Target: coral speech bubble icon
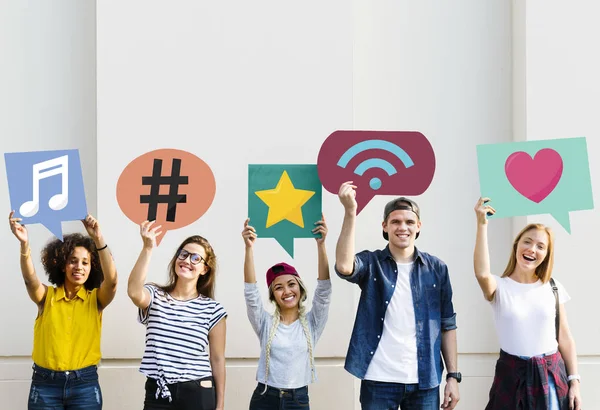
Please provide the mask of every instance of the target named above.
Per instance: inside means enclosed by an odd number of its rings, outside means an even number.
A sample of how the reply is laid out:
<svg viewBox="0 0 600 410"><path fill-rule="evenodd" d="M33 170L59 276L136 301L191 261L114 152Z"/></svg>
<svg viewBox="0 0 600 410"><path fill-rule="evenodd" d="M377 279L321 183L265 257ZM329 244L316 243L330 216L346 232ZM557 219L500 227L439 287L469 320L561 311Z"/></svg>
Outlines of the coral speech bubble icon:
<svg viewBox="0 0 600 410"><path fill-rule="evenodd" d="M186 226L200 218L211 206L216 192L216 182L211 169L204 161L189 152L173 149L159 149L139 156L126 166L119 178L116 192L118 204L125 215L137 225L147 220L156 220L155 226L160 225L162 234L157 238L157 246L167 231Z"/></svg>
<svg viewBox="0 0 600 410"><path fill-rule="evenodd" d="M435 155L431 144L422 133L414 131L335 131L325 141L320 149L317 162L319 177L325 189L335 195L344 181L353 181L356 186L357 215L375 195L400 195L413 196L422 194L431 184L435 171Z"/></svg>

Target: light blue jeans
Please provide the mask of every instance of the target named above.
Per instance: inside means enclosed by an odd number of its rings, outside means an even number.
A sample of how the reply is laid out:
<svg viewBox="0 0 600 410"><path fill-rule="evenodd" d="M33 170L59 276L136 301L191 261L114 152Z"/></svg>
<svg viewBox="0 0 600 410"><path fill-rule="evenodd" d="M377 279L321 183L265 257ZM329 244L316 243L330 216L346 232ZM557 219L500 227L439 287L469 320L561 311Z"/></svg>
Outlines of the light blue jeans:
<svg viewBox="0 0 600 410"><path fill-rule="evenodd" d="M552 375L548 375L549 397L549 410L560 410L559 402L554 379Z"/></svg>
<svg viewBox="0 0 600 410"><path fill-rule="evenodd" d="M555 381L552 375L548 374L549 400L549 410L561 410L560 405L558 399L558 394L556 390ZM557 351L554 351L538 356L542 357L554 354ZM518 356L521 358L527 360L531 358L526 356Z"/></svg>

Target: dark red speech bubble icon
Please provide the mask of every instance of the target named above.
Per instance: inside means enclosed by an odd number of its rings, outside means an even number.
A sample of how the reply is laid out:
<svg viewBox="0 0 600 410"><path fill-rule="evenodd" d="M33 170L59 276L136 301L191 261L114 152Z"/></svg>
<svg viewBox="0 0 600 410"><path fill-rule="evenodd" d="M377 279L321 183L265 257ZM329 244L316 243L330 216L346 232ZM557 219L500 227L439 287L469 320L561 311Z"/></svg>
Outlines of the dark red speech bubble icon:
<svg viewBox="0 0 600 410"><path fill-rule="evenodd" d="M324 188L331 193L337 194L342 183L352 181L356 185L357 215L375 195L400 195L413 196L422 194L431 184L435 171L435 154L429 141L422 133L414 131L347 131L339 130L334 132L325 140L319 152L317 163L318 174Z"/></svg>

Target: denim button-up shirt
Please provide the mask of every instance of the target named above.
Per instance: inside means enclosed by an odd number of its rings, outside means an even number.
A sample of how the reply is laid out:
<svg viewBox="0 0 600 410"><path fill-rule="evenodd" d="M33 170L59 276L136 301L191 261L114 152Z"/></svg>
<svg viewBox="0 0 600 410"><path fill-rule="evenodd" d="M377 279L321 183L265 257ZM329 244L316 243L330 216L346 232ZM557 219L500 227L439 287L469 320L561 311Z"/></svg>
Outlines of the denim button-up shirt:
<svg viewBox="0 0 600 410"><path fill-rule="evenodd" d="M443 367L441 352L441 332L456 329L456 316L452 302L452 290L447 267L440 259L415 248L415 260L410 276L410 282L413 300L416 326L419 389L433 388L440 385ZM352 283L357 283L362 290L344 368L356 377L363 379L370 363L381 339L386 311L395 289L397 278L397 265L389 250L389 246L382 250L361 252L355 255L353 274L346 276L335 270L338 276Z"/></svg>

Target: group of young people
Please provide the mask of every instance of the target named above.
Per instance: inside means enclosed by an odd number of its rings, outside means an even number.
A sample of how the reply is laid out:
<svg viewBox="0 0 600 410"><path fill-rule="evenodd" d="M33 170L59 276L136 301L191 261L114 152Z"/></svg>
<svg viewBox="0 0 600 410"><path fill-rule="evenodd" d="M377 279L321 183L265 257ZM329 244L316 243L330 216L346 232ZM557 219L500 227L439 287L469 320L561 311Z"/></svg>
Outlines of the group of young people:
<svg viewBox="0 0 600 410"><path fill-rule="evenodd" d="M452 301L452 287L447 266L441 259L414 247L422 226L420 210L415 201L401 196L385 205L381 232L388 244L381 250L355 252L356 186L350 181L341 185L338 195L344 209L344 217L335 252L335 272L338 277L360 286L361 294L344 368L361 381L360 400L363 410L456 408L460 398L458 385L462 378L457 365L456 316ZM575 343L570 333L564 305L570 298L561 284L552 278L554 239L551 229L539 224L526 225L514 240L507 267L501 276L491 274L487 238L487 216L496 212L485 197L476 203L477 228L473 270L486 300L490 302L501 349L486 410L545 409L582 409ZM160 227L148 220L139 226L143 247L128 278L127 295L138 308L138 321L146 327L146 341L140 371L146 376L144 410L224 410L226 321L227 311L214 298L217 261L214 249L206 239L197 235L184 239L170 261L167 285L145 283ZM112 302L118 286L115 264L97 220L89 215L83 222L89 236L71 234L49 242L42 251L42 263L52 286L44 285L35 273L27 231L12 211L9 216L10 229L20 242L20 264L27 292L39 309L34 326L32 380L27 409L101 409L103 400L96 370L101 358L100 346L103 310ZM247 218L242 233L245 248L244 269L244 293L248 317L261 345L256 377L257 385L249 401L249 410L290 410L310 408L308 386L317 380L314 349L327 323L332 291L326 247L327 225L324 218L314 223L318 253L317 284L309 310L306 303L309 292L296 268L286 263L277 263L266 271L266 287L275 311L271 314L264 308L256 278L253 250L257 235ZM444 368L447 374L442 400L440 388Z"/></svg>

